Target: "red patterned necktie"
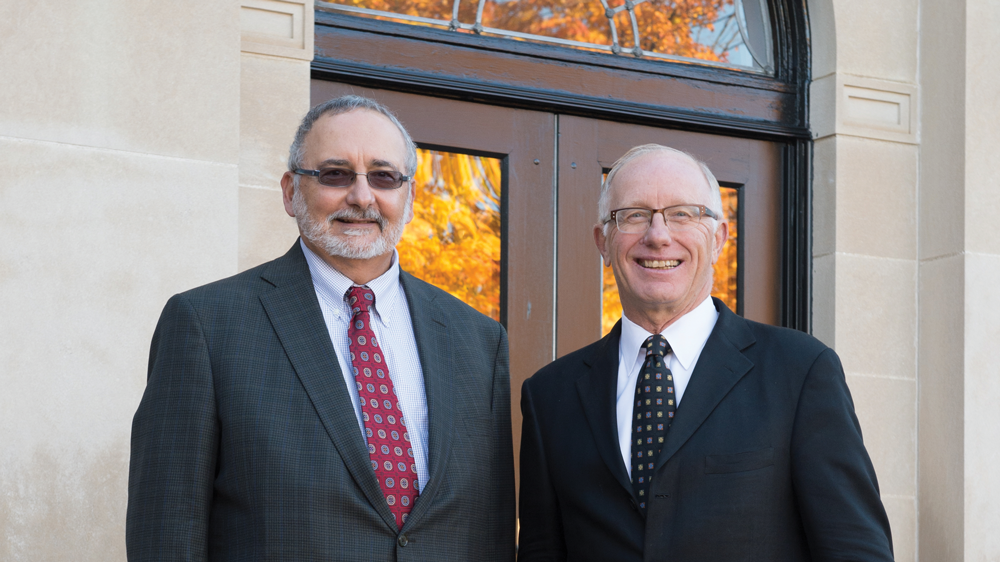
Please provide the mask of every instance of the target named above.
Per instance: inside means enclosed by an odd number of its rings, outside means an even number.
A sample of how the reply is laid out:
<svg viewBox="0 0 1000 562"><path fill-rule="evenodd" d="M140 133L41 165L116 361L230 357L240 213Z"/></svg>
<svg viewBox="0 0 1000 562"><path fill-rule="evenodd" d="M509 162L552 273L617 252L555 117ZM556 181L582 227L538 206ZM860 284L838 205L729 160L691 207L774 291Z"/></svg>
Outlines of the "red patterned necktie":
<svg viewBox="0 0 1000 562"><path fill-rule="evenodd" d="M402 527L418 496L418 480L414 455L400 405L380 346L370 325L375 299L373 292L369 288L355 286L350 289L347 296L352 315L348 332L351 361L360 399L371 464L398 528Z"/></svg>

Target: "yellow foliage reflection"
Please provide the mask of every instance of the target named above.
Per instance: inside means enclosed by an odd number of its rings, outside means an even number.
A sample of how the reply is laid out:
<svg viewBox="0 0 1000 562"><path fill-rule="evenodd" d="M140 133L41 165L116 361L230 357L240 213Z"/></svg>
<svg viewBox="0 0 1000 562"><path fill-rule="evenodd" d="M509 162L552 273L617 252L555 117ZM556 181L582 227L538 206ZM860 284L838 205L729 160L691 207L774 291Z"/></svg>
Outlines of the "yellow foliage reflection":
<svg viewBox="0 0 1000 562"><path fill-rule="evenodd" d="M735 35L734 0L652 0L634 7L642 50L705 60L727 62L731 41L719 39ZM479 0L484 2L482 20L483 26L533 35L558 38L598 45L611 45L611 33L604 7L599 0ZM453 18L454 0L334 0L336 3L386 12L449 21ZM631 20L623 10L614 16L621 47L629 49L636 44ZM478 5L477 0L464 0L459 4L458 21L467 24L475 24ZM612 9L622 6L625 0L609 0L608 4Z"/></svg>
<svg viewBox="0 0 1000 562"><path fill-rule="evenodd" d="M723 211L726 215L729 223L729 238L714 268L714 274L712 295L721 300L734 312L737 308L738 229L738 189L722 187L721 190ZM611 267L602 267L603 284L602 303L602 335L609 332L622 315L622 310L615 279Z"/></svg>
<svg viewBox="0 0 1000 562"><path fill-rule="evenodd" d="M497 321L500 317L501 205L501 168L499 159L431 150L418 150L418 167L415 176L414 220L407 226L398 248L401 267L416 276L445 290Z"/></svg>

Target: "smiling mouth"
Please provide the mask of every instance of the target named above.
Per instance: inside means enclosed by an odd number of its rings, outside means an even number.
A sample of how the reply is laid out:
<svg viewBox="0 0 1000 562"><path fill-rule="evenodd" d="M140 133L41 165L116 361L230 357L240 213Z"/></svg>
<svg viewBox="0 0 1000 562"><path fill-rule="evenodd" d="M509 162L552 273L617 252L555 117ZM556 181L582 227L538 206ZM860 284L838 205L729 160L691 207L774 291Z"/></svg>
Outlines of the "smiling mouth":
<svg viewBox="0 0 1000 562"><path fill-rule="evenodd" d="M645 268L652 269L672 269L681 264L680 260L637 260L638 264Z"/></svg>

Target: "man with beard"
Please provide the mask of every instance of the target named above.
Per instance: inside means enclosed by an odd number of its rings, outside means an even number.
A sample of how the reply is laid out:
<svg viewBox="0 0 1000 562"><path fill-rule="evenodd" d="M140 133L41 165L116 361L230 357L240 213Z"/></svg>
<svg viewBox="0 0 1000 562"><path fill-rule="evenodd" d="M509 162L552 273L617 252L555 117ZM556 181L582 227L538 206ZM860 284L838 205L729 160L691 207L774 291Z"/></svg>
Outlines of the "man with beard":
<svg viewBox="0 0 1000 562"><path fill-rule="evenodd" d="M289 169L281 180L285 210L297 220L301 237L284 256L233 277L177 295L168 301L152 339L147 386L133 423L127 523L128 560L513 560L514 543L514 494L507 340L503 327L444 292L400 271L395 247L412 215L416 151L410 136L389 110L370 99L348 95L314 107L305 117L290 148Z"/></svg>

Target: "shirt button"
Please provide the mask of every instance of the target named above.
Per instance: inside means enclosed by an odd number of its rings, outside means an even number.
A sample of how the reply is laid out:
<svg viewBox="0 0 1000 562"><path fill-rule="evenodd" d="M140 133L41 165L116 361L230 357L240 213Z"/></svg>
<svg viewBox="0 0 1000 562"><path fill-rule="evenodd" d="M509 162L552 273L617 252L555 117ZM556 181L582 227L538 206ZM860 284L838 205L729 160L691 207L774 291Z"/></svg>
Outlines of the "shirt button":
<svg viewBox="0 0 1000 562"><path fill-rule="evenodd" d="M408 539L405 534L402 534L398 536L397 542L400 547L406 547L408 543Z"/></svg>

